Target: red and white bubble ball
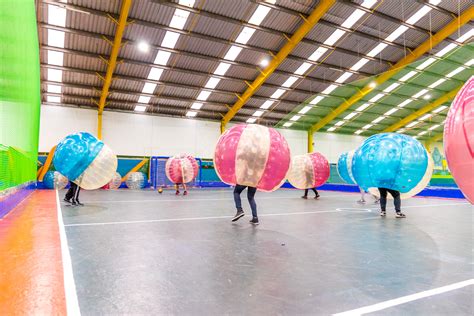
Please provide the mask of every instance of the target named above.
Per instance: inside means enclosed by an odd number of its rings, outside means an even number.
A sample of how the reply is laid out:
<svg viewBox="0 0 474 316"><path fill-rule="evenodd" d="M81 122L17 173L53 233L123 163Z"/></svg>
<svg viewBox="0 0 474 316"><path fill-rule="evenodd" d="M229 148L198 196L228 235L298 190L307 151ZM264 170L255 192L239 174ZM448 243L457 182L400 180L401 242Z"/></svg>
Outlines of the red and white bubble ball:
<svg viewBox="0 0 474 316"><path fill-rule="evenodd" d="M292 159L290 171L288 174L288 180L295 188L304 189L314 188L324 184L328 180L330 173L330 168L328 160L321 154L317 152L295 156Z"/></svg>
<svg viewBox="0 0 474 316"><path fill-rule="evenodd" d="M286 140L279 132L272 128L254 124L239 124L226 131L219 139L215 149L214 160L215 170L222 181L230 185L234 185L238 184L246 186L254 187L261 191L265 191L269 192L278 189L284 182L289 169L291 160L290 155L290 150Z"/></svg>
<svg viewBox="0 0 474 316"><path fill-rule="evenodd" d="M196 160L193 156L185 154L181 154L169 158L166 163L165 168L166 175L169 180L174 183L188 183L192 181L197 177L199 168L198 164Z"/></svg>
<svg viewBox="0 0 474 316"><path fill-rule="evenodd" d="M458 93L452 103L446 119L444 130L444 147L446 159L450 170L458 186L469 201L474 205L474 75L464 85Z"/></svg>

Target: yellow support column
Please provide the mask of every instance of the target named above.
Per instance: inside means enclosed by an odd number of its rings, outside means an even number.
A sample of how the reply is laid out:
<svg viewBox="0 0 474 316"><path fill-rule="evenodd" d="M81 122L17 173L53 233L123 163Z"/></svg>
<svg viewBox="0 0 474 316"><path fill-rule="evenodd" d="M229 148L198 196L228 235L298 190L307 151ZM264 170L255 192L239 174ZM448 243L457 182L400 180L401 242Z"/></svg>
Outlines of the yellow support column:
<svg viewBox="0 0 474 316"><path fill-rule="evenodd" d="M335 0L321 0L316 8L312 12L309 17L303 19L303 23L276 55L272 59L269 64L259 76L250 84L248 84L247 90L240 96L239 96L237 101L225 115L222 120L221 132L224 130L226 125L246 103L251 97L261 86L266 80L277 68L304 37L314 26L320 19L332 6L335 2Z"/></svg>
<svg viewBox="0 0 474 316"><path fill-rule="evenodd" d="M97 133L99 141L100 140L102 140L102 114L103 116L102 112L98 112L98 129Z"/></svg>
<svg viewBox="0 0 474 316"><path fill-rule="evenodd" d="M349 99L341 104L325 117L311 127L312 132L316 132L325 126L330 122L368 94L375 88L394 76L408 65L415 61L424 54L429 51L469 21L474 18L474 6L472 6L468 9L457 18L448 23L445 27L425 41L410 54L399 61L387 71L379 75L374 81L375 85L369 84L360 90Z"/></svg>
<svg viewBox="0 0 474 316"><path fill-rule="evenodd" d="M308 143L307 142L308 153L312 153L314 149L313 146L314 142L313 141L313 133L310 131L308 131L307 141Z"/></svg>

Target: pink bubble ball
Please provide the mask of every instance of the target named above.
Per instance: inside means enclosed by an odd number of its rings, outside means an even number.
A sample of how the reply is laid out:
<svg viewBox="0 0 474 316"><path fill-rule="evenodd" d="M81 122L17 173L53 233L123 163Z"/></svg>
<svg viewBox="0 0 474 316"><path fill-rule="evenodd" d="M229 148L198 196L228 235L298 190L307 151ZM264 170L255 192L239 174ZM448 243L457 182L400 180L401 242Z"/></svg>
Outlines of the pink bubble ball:
<svg viewBox="0 0 474 316"><path fill-rule="evenodd" d="M254 187L261 191L271 192L279 188L284 182L290 166L290 151L286 139L275 129L255 124L239 124L226 131L219 139L215 149L214 160L215 170L222 181L230 185L241 185Z"/></svg>
<svg viewBox="0 0 474 316"><path fill-rule="evenodd" d="M303 189L315 188L323 184L328 180L330 173L330 168L328 160L321 154L317 152L306 154L293 157L290 170L288 177L289 182L296 188Z"/></svg>
<svg viewBox="0 0 474 316"><path fill-rule="evenodd" d="M474 76L468 80L457 94L451 106L447 116L444 131L444 147L446 159L450 170L458 186L471 204L474 204Z"/></svg>
<svg viewBox="0 0 474 316"><path fill-rule="evenodd" d="M181 154L169 158L166 163L165 168L165 172L167 177L171 182L176 183L188 183L192 181L197 177L199 168L198 164L196 160L193 156L185 154Z"/></svg>

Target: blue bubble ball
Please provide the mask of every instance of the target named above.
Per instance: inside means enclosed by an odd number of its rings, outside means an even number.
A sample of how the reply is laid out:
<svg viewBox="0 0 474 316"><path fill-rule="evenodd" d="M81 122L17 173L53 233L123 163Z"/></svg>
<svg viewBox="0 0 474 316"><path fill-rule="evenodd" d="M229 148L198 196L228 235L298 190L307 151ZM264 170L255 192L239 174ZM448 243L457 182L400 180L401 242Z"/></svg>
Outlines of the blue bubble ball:
<svg viewBox="0 0 474 316"><path fill-rule="evenodd" d="M68 183L69 182L67 178L57 171L49 171L44 175L43 180L44 187L48 189L61 189L65 188Z"/></svg>
<svg viewBox="0 0 474 316"><path fill-rule="evenodd" d="M351 184L355 184L355 182L352 176L352 172L351 168L352 162L353 152L345 152L339 157L337 165L337 170L339 175L346 183Z"/></svg>
<svg viewBox="0 0 474 316"><path fill-rule="evenodd" d="M391 189L406 193L415 187L422 179L428 167L428 159L426 151L421 143L415 139L406 135L395 133L383 133L371 136L356 150L352 162L352 173L357 184L362 188L366 190L370 187Z"/></svg>

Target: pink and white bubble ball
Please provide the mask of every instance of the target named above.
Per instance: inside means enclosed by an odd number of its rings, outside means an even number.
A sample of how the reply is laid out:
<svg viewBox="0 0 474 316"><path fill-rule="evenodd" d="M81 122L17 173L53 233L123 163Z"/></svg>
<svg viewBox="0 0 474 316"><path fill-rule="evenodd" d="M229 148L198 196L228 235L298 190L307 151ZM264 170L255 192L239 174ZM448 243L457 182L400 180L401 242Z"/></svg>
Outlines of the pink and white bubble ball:
<svg viewBox="0 0 474 316"><path fill-rule="evenodd" d="M457 94L451 106L447 116L444 131L444 147L446 159L450 170L458 186L469 201L474 205L474 76L468 80Z"/></svg>
<svg viewBox="0 0 474 316"><path fill-rule="evenodd" d="M181 154L169 158L166 163L165 168L166 175L168 179L172 182L176 184L184 183L188 183L192 181L197 177L199 168L198 164L196 160L193 156L185 154Z"/></svg>
<svg viewBox="0 0 474 316"><path fill-rule="evenodd" d="M286 140L279 132L272 128L254 124L239 124L226 131L219 139L215 149L214 160L215 170L222 181L230 185L234 185L238 184L246 186L254 187L261 191L271 192L277 189L284 183L291 161L290 150Z"/></svg>
<svg viewBox="0 0 474 316"><path fill-rule="evenodd" d="M328 160L321 154L317 152L295 156L292 159L290 171L288 174L288 180L295 188L304 189L314 188L324 184L328 180L330 173L330 168Z"/></svg>

